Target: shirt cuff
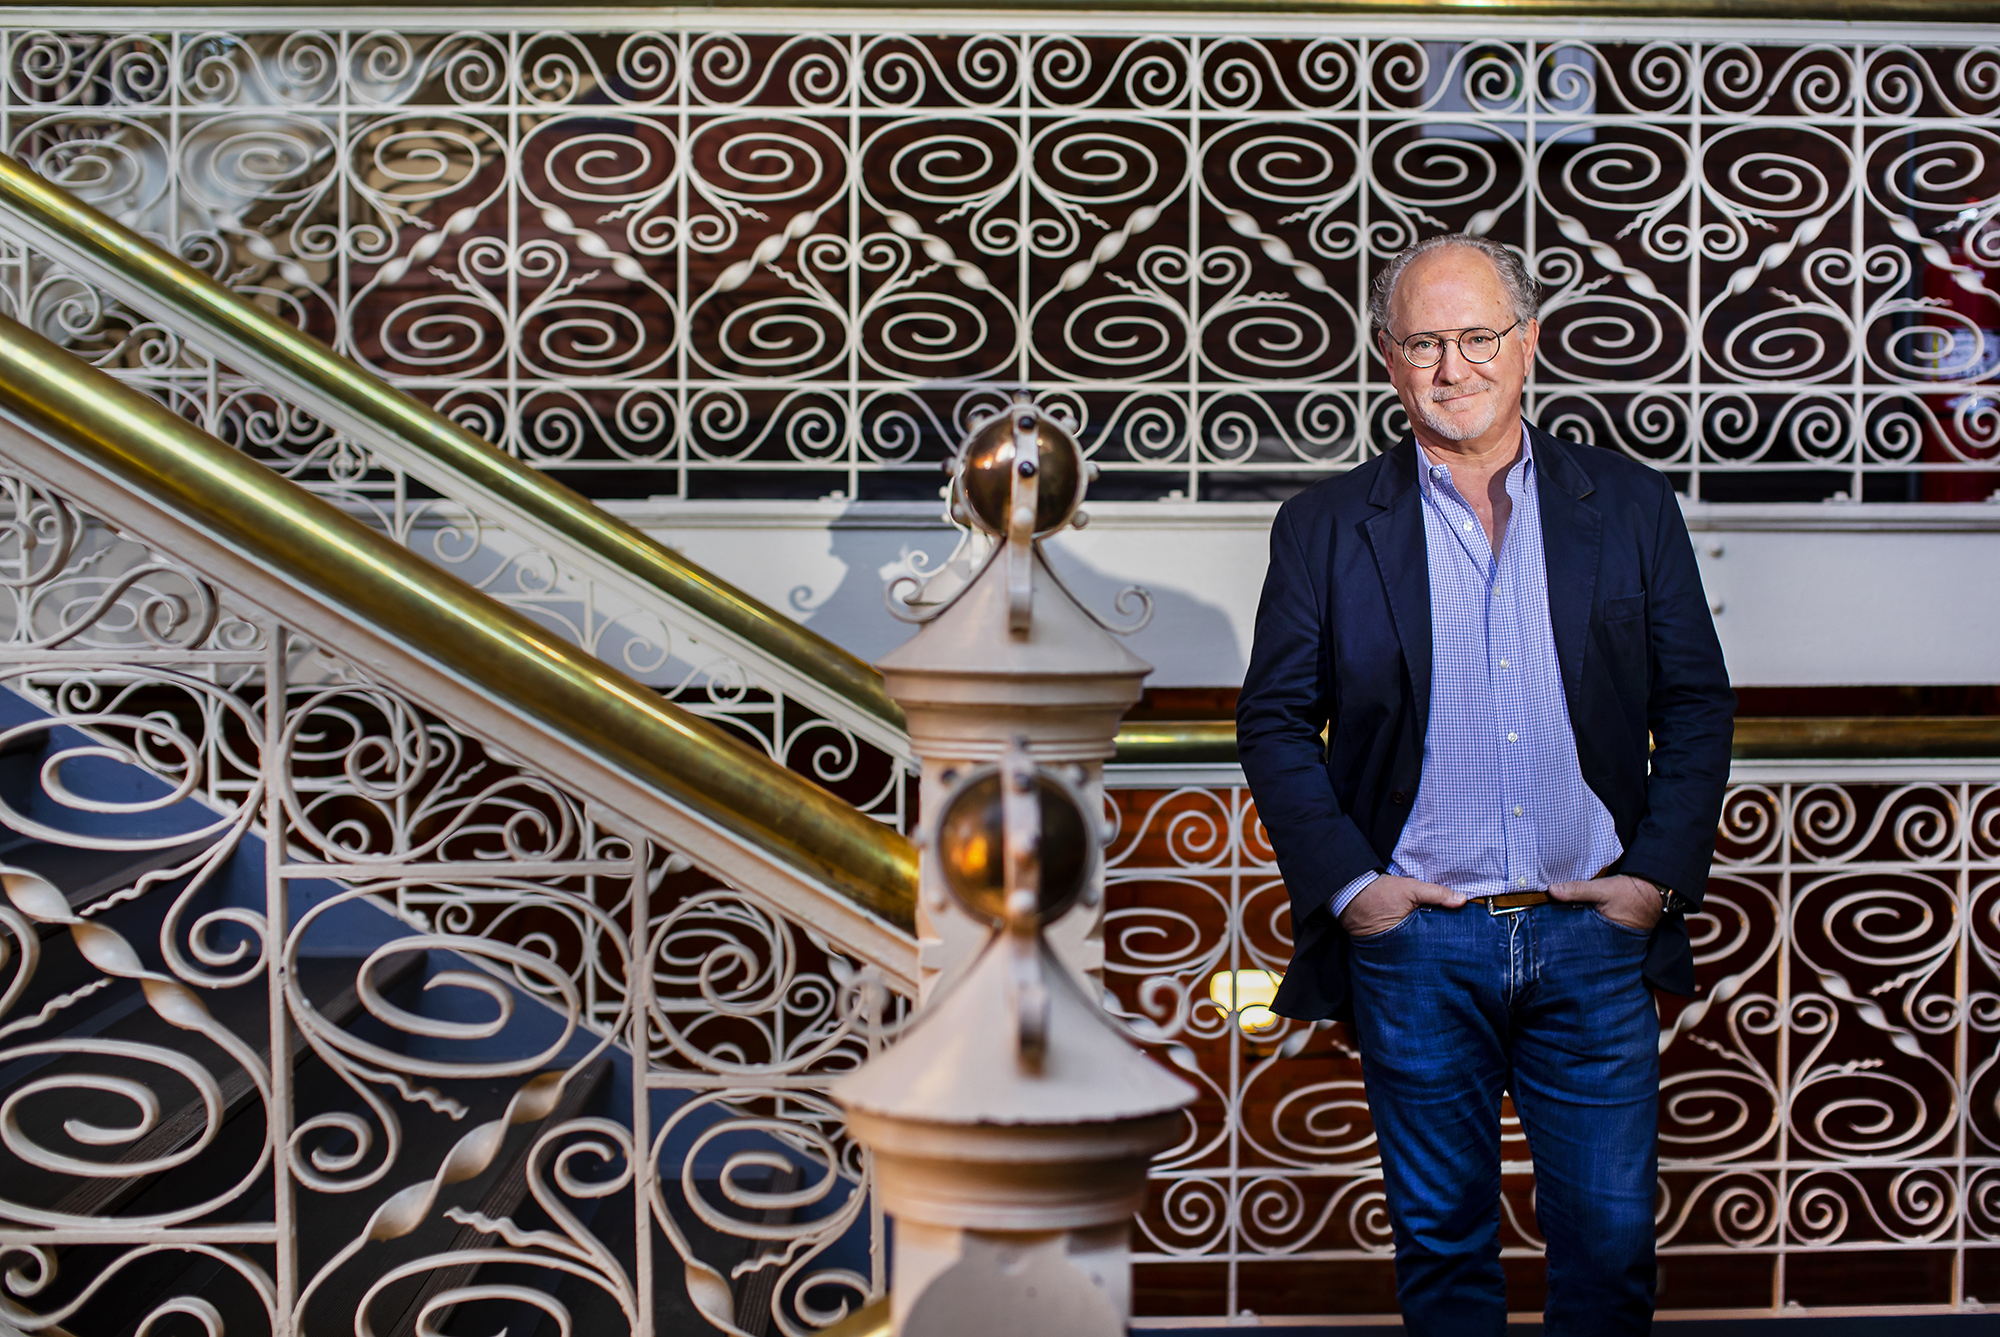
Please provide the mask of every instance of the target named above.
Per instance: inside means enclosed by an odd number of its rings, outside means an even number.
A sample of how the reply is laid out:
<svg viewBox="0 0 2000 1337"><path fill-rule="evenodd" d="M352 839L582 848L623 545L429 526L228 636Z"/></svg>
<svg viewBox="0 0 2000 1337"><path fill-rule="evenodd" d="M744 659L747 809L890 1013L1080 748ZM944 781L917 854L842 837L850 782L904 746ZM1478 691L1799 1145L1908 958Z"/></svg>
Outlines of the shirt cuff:
<svg viewBox="0 0 2000 1337"><path fill-rule="evenodd" d="M1329 902L1329 908L1336 921L1347 906L1359 893L1383 875L1379 870L1370 870L1355 879L1336 892Z"/></svg>

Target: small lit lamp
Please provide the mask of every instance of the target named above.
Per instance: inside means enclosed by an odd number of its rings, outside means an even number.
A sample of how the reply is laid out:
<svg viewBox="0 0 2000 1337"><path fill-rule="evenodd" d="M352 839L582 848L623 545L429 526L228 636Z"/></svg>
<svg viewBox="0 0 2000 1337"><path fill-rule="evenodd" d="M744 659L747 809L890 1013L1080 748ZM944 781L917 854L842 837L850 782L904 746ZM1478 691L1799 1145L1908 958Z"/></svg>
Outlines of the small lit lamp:
<svg viewBox="0 0 2000 1337"><path fill-rule="evenodd" d="M1274 999L1282 977L1268 970L1256 968L1216 972L1209 981L1209 997L1217 1007L1234 1016L1239 1027L1246 1036L1259 1036L1276 1028L1282 1020L1269 1006Z"/></svg>

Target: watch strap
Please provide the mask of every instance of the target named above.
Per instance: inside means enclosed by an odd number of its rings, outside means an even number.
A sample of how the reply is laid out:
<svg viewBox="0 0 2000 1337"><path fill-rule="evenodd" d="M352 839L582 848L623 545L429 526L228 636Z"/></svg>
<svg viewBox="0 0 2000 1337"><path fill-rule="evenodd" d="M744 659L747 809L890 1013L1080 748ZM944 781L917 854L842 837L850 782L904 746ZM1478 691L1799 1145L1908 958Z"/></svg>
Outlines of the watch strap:
<svg viewBox="0 0 2000 1337"><path fill-rule="evenodd" d="M1684 911L1688 908L1687 903L1675 890L1650 879L1632 875L1637 880L1653 888L1660 898L1662 914L1670 914Z"/></svg>

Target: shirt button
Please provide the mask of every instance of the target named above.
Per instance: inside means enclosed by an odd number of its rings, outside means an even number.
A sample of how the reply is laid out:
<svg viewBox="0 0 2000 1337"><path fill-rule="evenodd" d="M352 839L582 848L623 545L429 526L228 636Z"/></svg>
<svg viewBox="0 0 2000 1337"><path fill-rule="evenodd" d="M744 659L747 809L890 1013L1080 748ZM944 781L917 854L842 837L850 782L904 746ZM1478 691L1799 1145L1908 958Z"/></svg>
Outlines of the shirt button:
<svg viewBox="0 0 2000 1337"><path fill-rule="evenodd" d="M1513 814L1518 818L1524 816L1524 807L1521 805L1516 805L1513 810Z"/></svg>
<svg viewBox="0 0 2000 1337"><path fill-rule="evenodd" d="M1465 531L1470 532L1473 528L1473 522L1467 521L1462 526Z"/></svg>
<svg viewBox="0 0 2000 1337"><path fill-rule="evenodd" d="M1524 888L1527 886L1527 880L1524 876L1517 879L1517 886Z"/></svg>
<svg viewBox="0 0 2000 1337"><path fill-rule="evenodd" d="M1499 659L1499 667L1504 669L1509 667L1509 662L1506 658Z"/></svg>
<svg viewBox="0 0 2000 1337"><path fill-rule="evenodd" d="M1515 732L1509 732L1507 736L1507 741L1512 742L1518 741L1518 734Z"/></svg>

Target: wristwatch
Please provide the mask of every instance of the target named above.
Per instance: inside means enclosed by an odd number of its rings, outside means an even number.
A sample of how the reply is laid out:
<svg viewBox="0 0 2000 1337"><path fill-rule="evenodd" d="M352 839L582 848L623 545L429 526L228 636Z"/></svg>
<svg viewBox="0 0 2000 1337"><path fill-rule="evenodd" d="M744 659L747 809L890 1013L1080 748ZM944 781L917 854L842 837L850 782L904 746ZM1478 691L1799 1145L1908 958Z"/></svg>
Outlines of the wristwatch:
<svg viewBox="0 0 2000 1337"><path fill-rule="evenodd" d="M1690 908L1687 902L1674 890L1649 879L1638 878L1652 887L1660 896L1662 916L1686 911Z"/></svg>

